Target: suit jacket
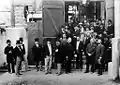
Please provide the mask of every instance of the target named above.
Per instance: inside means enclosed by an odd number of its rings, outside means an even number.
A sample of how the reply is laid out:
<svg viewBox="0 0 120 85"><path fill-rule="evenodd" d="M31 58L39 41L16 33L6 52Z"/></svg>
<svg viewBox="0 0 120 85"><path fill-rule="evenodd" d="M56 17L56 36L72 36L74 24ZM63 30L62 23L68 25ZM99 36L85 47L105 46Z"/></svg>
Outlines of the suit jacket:
<svg viewBox="0 0 120 85"><path fill-rule="evenodd" d="M22 50L18 47L16 46L14 49L14 55L16 59L19 58L19 60L22 60L23 56L23 54Z"/></svg>
<svg viewBox="0 0 120 85"><path fill-rule="evenodd" d="M87 54L90 53L92 57L95 53L96 49L96 44L94 42L93 44L89 43L86 48L86 52Z"/></svg>
<svg viewBox="0 0 120 85"><path fill-rule="evenodd" d="M72 45L68 43L66 45L67 50L66 48L66 56L68 56L68 60L71 60L74 55L74 49Z"/></svg>
<svg viewBox="0 0 120 85"><path fill-rule="evenodd" d="M21 47L23 54L24 56L26 52L25 51L25 46L26 45L22 44L22 49Z"/></svg>
<svg viewBox="0 0 120 85"><path fill-rule="evenodd" d="M108 35L113 34L114 34L114 26L112 25L107 27L108 33Z"/></svg>
<svg viewBox="0 0 120 85"><path fill-rule="evenodd" d="M42 53L42 46L40 44L39 47L37 47L34 45L32 49L32 52L34 56L34 60L37 61L42 60L42 56L43 58Z"/></svg>
<svg viewBox="0 0 120 85"><path fill-rule="evenodd" d="M104 51L104 46L101 44L102 45L98 45L96 48L96 52L95 53L97 61L100 57L103 57Z"/></svg>
<svg viewBox="0 0 120 85"><path fill-rule="evenodd" d="M44 54L45 58L46 56L50 56L50 54L49 50L48 45L45 45L44 48ZM53 54L54 51L52 50L54 50L52 45L51 44L52 52L52 56Z"/></svg>
<svg viewBox="0 0 120 85"><path fill-rule="evenodd" d="M26 60L24 59L25 51L25 45L23 43L22 46L20 48L22 52L23 56L22 54L22 61Z"/></svg>
<svg viewBox="0 0 120 85"><path fill-rule="evenodd" d="M4 50L4 52L6 55L7 62L13 62L14 58L13 53L13 47L11 46L6 46ZM11 51L11 53L8 52Z"/></svg>
<svg viewBox="0 0 120 85"><path fill-rule="evenodd" d="M77 44L77 40L76 40L74 49L75 51L75 53L80 54L82 54L83 48L83 42L81 40L79 44L78 51L76 48Z"/></svg>
<svg viewBox="0 0 120 85"><path fill-rule="evenodd" d="M62 63L63 61L63 55L62 50L62 46L60 45L61 46L56 46L55 49L55 59L56 63Z"/></svg>

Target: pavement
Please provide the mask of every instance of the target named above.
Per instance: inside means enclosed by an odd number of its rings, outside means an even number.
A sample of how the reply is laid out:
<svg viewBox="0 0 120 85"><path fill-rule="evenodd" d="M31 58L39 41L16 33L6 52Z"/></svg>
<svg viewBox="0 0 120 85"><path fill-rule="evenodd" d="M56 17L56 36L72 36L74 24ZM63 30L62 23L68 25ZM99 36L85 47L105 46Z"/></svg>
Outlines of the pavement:
<svg viewBox="0 0 120 85"><path fill-rule="evenodd" d="M99 76L95 73L91 74L93 73L85 73L77 70L72 72L73 73L67 74L63 73L62 75L58 76L56 74L56 70L52 70L52 74L45 75L45 73L41 71L37 72L35 72L37 71L33 69L33 70L26 72L21 72L24 74L22 75L19 77L18 77L14 74L5 73L0 76L0 85L120 85L120 83L119 82L115 82L111 80L110 79L107 73L103 73L105 74L101 76Z"/></svg>

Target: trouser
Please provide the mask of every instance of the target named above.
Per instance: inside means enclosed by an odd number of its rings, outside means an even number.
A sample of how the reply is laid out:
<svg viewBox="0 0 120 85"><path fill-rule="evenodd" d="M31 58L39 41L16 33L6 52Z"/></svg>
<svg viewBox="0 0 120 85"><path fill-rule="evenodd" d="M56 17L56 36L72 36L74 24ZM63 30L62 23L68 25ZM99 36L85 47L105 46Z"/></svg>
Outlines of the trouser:
<svg viewBox="0 0 120 85"><path fill-rule="evenodd" d="M10 73L12 73L10 72L15 73L14 64L14 62L8 62L8 72Z"/></svg>
<svg viewBox="0 0 120 85"><path fill-rule="evenodd" d="M89 69L91 58L90 56L86 56L86 70L88 73Z"/></svg>
<svg viewBox="0 0 120 85"><path fill-rule="evenodd" d="M78 54L77 53L76 64L76 69L80 69L78 68L83 69L83 60L82 55Z"/></svg>
<svg viewBox="0 0 120 85"><path fill-rule="evenodd" d="M66 60L65 67L66 74L67 73L71 72L71 60Z"/></svg>
<svg viewBox="0 0 120 85"><path fill-rule="evenodd" d="M16 64L16 74L19 75L20 74L21 64L22 63L21 59L17 57Z"/></svg>
<svg viewBox="0 0 120 85"><path fill-rule="evenodd" d="M95 63L94 56L87 56L86 59L86 71L89 71L89 67L91 64L91 72L94 72L95 70Z"/></svg>
<svg viewBox="0 0 120 85"><path fill-rule="evenodd" d="M42 68L42 61L36 61L36 67L37 71Z"/></svg>
<svg viewBox="0 0 120 85"><path fill-rule="evenodd" d="M45 61L45 72L51 72L52 62L52 56L46 56Z"/></svg>
<svg viewBox="0 0 120 85"><path fill-rule="evenodd" d="M60 74L61 72L61 63L57 63L57 73Z"/></svg>
<svg viewBox="0 0 120 85"><path fill-rule="evenodd" d="M98 64L98 74L102 75L103 69L102 64Z"/></svg>

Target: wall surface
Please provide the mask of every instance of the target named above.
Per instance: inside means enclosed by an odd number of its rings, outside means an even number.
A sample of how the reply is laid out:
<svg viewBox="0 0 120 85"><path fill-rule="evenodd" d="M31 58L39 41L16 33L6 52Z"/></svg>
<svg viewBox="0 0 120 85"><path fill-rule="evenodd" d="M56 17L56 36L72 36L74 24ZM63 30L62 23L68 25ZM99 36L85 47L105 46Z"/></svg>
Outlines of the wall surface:
<svg viewBox="0 0 120 85"><path fill-rule="evenodd" d="M27 45L28 42L26 30L25 31L24 27L19 27L15 28L6 28L6 32L1 33L3 34L0 33L0 65L5 62L6 62L6 56L4 54L4 49L6 46L6 40L9 39L12 41L12 45L14 48L16 44L16 40L17 40L21 37L23 37L26 50L26 56L25 54L26 57L25 58L27 59L27 53L28 43Z"/></svg>
<svg viewBox="0 0 120 85"><path fill-rule="evenodd" d="M106 20L108 21L110 18L114 23L114 0L105 0L106 2Z"/></svg>

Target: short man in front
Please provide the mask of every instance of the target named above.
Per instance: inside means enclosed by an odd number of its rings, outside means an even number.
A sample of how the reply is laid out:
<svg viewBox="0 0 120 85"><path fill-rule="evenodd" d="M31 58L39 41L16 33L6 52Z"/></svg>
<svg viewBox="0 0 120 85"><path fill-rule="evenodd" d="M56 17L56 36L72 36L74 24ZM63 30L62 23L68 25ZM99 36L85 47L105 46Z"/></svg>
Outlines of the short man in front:
<svg viewBox="0 0 120 85"><path fill-rule="evenodd" d="M104 46L102 44L102 40L100 38L98 41L98 46L96 48L96 54L95 52L96 61L98 65L98 74L99 76L102 75L103 65L103 58L104 50Z"/></svg>

